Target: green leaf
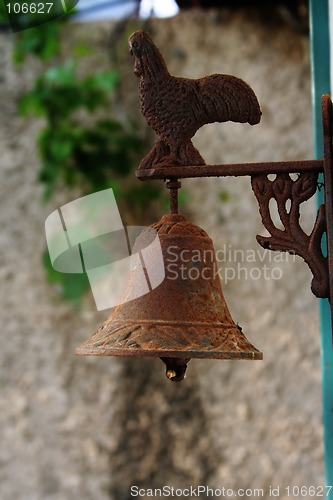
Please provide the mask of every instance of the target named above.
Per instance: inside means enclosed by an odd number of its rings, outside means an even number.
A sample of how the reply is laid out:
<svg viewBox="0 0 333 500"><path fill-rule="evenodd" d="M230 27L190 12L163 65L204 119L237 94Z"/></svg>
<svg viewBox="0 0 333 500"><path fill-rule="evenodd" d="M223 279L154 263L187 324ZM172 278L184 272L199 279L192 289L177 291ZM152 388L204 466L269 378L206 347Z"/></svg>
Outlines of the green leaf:
<svg viewBox="0 0 333 500"><path fill-rule="evenodd" d="M119 81L119 76L118 72L114 71L103 71L105 72L100 72L96 73L93 77L93 84L102 89L106 91L111 91L115 89Z"/></svg>
<svg viewBox="0 0 333 500"><path fill-rule="evenodd" d="M50 23L42 24L38 26L24 30L14 35L16 39L15 47L13 53L13 61L18 64L23 62L27 56L27 55L32 54L44 60L46 60L58 54L60 50L59 34L60 34L60 21L53 21Z"/></svg>
<svg viewBox="0 0 333 500"><path fill-rule="evenodd" d="M78 274L61 273L56 271L53 267L51 263L48 250L46 249L42 255L42 260L47 277L48 280L51 284L56 285L56 289L62 298L74 304L78 304L90 288L89 281L86 273Z"/></svg>
<svg viewBox="0 0 333 500"><path fill-rule="evenodd" d="M75 71L77 66L73 60L67 60L63 66L53 67L49 68L43 75L41 80L44 84L48 83L54 85L64 85L64 86L68 85L72 86L76 79L76 75Z"/></svg>
<svg viewBox="0 0 333 500"><path fill-rule="evenodd" d="M26 94L18 99L18 109L19 113L23 116L28 116L26 115L32 114L36 116L43 116L45 109L42 102L40 98L36 92L32 91L32 92Z"/></svg>
<svg viewBox="0 0 333 500"><path fill-rule="evenodd" d="M4 3L0 2L0 22L6 26L10 25L9 24L9 20L7 14L7 12L5 8Z"/></svg>
<svg viewBox="0 0 333 500"><path fill-rule="evenodd" d="M230 193L228 191L224 190L223 190L218 193L219 198L222 203L228 203L226 202L230 201Z"/></svg>
<svg viewBox="0 0 333 500"><path fill-rule="evenodd" d="M141 207L145 206L150 202L156 199L160 196L160 186L150 183L144 183L144 184L131 187L125 192L126 200L132 205L141 206Z"/></svg>
<svg viewBox="0 0 333 500"><path fill-rule="evenodd" d="M72 49L72 55L74 58L78 58L88 56L92 54L93 53L92 49L87 43L83 42L82 42L74 45Z"/></svg>

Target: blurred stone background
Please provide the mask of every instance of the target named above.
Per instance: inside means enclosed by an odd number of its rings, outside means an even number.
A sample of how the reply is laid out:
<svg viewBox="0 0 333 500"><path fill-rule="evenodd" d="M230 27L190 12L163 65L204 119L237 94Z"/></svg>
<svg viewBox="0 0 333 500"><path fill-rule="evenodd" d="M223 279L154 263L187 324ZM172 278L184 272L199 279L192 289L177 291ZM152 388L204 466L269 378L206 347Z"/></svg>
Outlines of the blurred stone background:
<svg viewBox="0 0 333 500"><path fill-rule="evenodd" d="M164 367L159 360L75 357L74 351L108 315L107 311L97 313L92 299L88 297L80 314L55 298L55 292L46 281L41 264L41 254L45 246L44 221L50 212L76 195L62 192L47 205L41 202L42 189L36 180L39 163L35 143L41 122L16 116L16 98L29 87L39 69L37 63L26 64L21 68L14 68L11 61L13 34L1 33L0 70L1 217L0 251L2 340L0 354L1 401L0 499L28 499L67 500L75 498L129 500L131 484L151 489L168 485L181 488L203 484L213 487L258 488L281 487L280 499L288 498L284 487L291 485L324 485L321 410L321 389L317 301L310 291L311 273L301 259L284 258L280 263L256 244L255 234L264 234L249 178L189 180L183 182L189 200L184 208L194 222L202 226L214 240L216 250L243 249L245 255L252 249L260 255L259 262L241 262L249 272L254 267L281 268L281 280L247 279L243 275L222 285L232 315L255 346L264 352L264 361L246 362L191 360L186 381L179 384L169 383L164 375ZM280 19L262 17L253 10L225 11L190 11L171 19L151 21L149 27L158 46L162 49L171 72L179 76L198 77L217 72L236 75L249 83L257 94L263 113L262 122L254 127L237 124L210 125L199 131L194 142L208 163L303 159L313 157L308 38ZM110 41L117 41L117 51L124 76L119 95L123 97L123 106L146 127L138 112L137 80L132 73L133 65L128 53L125 32L111 22L66 26L64 46L81 37L91 42L98 54L110 50ZM315 215L314 201L304 207L302 218L306 230L311 230ZM220 265L236 269L238 264L229 260Z"/></svg>

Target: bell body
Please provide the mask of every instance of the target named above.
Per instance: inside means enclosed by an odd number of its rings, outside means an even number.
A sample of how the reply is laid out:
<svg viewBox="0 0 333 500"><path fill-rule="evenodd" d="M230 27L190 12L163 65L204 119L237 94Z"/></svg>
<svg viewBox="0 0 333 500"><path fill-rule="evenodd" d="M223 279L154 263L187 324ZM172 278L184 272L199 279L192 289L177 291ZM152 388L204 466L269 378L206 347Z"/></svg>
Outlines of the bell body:
<svg viewBox="0 0 333 500"><path fill-rule="evenodd" d="M163 358L167 365L171 379L176 375L177 367L184 366L184 373L187 361L191 358L243 359L262 359L262 354L247 340L240 327L235 324L228 309L222 292L212 240L203 229L191 223L185 216L178 214L168 214L151 227L157 232L161 246L165 270L165 278L161 284L135 300L126 301L112 310L109 317L92 336L89 340L77 349L77 354L84 355L127 356L151 356ZM130 296L132 287L136 287L140 278L135 265L129 276L126 294ZM134 249L145 247L145 230L137 239ZM151 266L160 266L161 262L156 260L153 253L147 256Z"/></svg>

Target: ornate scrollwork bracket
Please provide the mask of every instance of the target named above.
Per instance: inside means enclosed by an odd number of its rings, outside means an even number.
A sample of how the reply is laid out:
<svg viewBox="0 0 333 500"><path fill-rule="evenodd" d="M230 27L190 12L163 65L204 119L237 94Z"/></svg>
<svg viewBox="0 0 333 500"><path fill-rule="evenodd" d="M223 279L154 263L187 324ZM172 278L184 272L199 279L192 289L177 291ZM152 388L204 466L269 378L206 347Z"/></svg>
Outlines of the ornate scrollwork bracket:
<svg viewBox="0 0 333 500"><path fill-rule="evenodd" d="M173 202L171 206L175 207L176 190L180 187L179 178L239 176L249 175L254 193L258 202L262 221L270 236L257 236L257 240L262 247L272 250L291 252L301 256L309 266L313 276L311 287L313 293L319 298L329 298L332 311L333 301L333 175L332 150L332 102L330 96L322 95L322 104L323 136L324 142L324 158L316 160L286 161L276 162L233 164L190 166L173 166L167 167L157 165L153 168L136 171L139 180L162 179L171 181L169 186ZM322 185L324 189L324 203L319 207L312 231L309 235L303 230L300 224L300 217L301 205L312 197ZM273 221L270 206L271 199L276 203L279 216L284 229L278 228ZM269 174L276 174L275 180L270 180ZM296 179L291 178L290 174L299 174ZM323 179L318 177L323 174Z"/></svg>
<svg viewBox="0 0 333 500"><path fill-rule="evenodd" d="M277 174L275 180L270 180L267 175L255 175L251 177L252 188L259 204L259 210L263 224L271 236L269 237L257 236L257 241L263 248L278 251L283 251L298 255L303 258L309 266L313 276L311 287L312 291L317 297L324 298L329 297L329 285L327 267L327 257L323 256L322 245L323 235L326 231L325 206L321 205L318 211L316 220L311 235L306 234L300 224L300 208L301 204L311 198L316 193L318 182L318 172L310 172L300 173L297 179L293 180L288 173ZM272 219L270 204L271 200L275 200L277 206L279 217L283 225L284 229L277 228Z"/></svg>
<svg viewBox="0 0 333 500"><path fill-rule="evenodd" d="M263 247L271 250L284 251L297 254L307 263L313 275L311 290L318 298L329 298L331 303L331 309L333 304L333 263L332 259L333 245L333 206L332 193L333 189L332 176L332 103L330 96L324 95L322 99L322 107L324 150L324 158L320 170L324 175L324 183L318 183L319 171L314 170L298 173L298 177L295 181L290 177L291 170L286 169L282 172L277 171L275 180L270 180L267 174L251 175L251 185L258 202L260 215L264 226L269 233L270 237L257 236L258 243ZM325 195L325 202L319 206L313 229L309 235L305 233L300 224L300 205L314 195L318 188L324 187ZM284 229L277 228L272 219L270 205L270 200L275 200L280 220ZM326 248L322 238L326 234Z"/></svg>

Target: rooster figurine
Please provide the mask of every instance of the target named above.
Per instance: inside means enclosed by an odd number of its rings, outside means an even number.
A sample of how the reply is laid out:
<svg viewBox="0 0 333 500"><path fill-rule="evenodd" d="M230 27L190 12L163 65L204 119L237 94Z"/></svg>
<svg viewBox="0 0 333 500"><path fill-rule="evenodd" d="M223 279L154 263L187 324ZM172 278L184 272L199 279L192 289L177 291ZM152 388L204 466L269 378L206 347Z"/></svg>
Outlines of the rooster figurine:
<svg viewBox="0 0 333 500"><path fill-rule="evenodd" d="M186 166L205 165L205 161L190 140L199 128L208 123L232 121L242 123L248 123L252 125L259 123L261 116L260 106L255 94L248 84L236 77L227 75L215 74L198 79L189 79L176 77L171 75L159 50L153 42L149 34L143 31L137 31L130 36L129 41L130 52L134 58L134 74L140 78L140 93L141 111L148 123L160 138L145 158L141 161L139 169L166 166Z"/></svg>

